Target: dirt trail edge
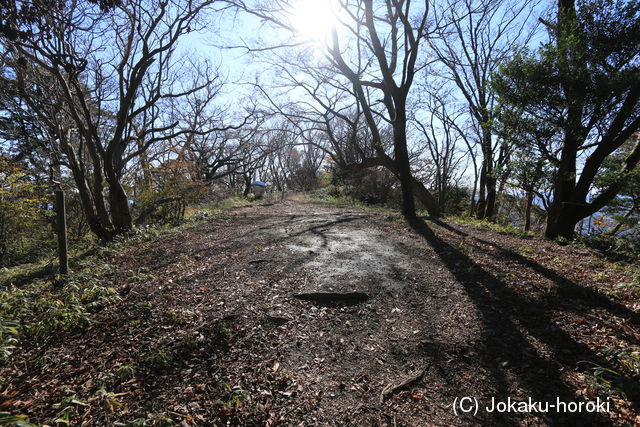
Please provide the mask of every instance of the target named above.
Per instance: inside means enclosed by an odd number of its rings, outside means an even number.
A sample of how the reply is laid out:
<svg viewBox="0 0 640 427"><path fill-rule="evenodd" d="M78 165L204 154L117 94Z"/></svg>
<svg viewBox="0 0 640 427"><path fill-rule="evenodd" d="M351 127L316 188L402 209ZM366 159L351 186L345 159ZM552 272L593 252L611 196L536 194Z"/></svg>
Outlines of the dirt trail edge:
<svg viewBox="0 0 640 427"><path fill-rule="evenodd" d="M596 350L601 347L638 344L638 313L631 307L611 302L596 291L556 272L547 261L553 257L585 257L548 242L517 239L450 223L417 221L409 226L394 215L320 205L302 200L288 200L268 206L250 206L237 209L229 222L197 225L153 244L130 249L112 262L134 272L143 268L147 279L134 284L121 280L122 302L99 313L105 322L82 334L72 334L39 356L61 361L52 369L39 371L37 378L14 385L19 394L34 396L33 416L51 415L55 391L67 386L92 408L83 419L93 424L125 422L140 418L179 417L187 425L237 424L242 425L306 424L317 425L494 425L603 424L640 421L632 397L610 399L608 413L570 413L541 405L595 400L597 396L587 381L588 366L613 366ZM510 400L542 403L524 411L489 411L494 403ZM115 394L119 405L95 405L97 383ZM136 374L129 379L117 377L121 366L132 366ZM478 411L463 412L457 404L466 396L468 404L479 405ZM605 337L593 342L594 322ZM533 246L525 257L518 248Z"/></svg>

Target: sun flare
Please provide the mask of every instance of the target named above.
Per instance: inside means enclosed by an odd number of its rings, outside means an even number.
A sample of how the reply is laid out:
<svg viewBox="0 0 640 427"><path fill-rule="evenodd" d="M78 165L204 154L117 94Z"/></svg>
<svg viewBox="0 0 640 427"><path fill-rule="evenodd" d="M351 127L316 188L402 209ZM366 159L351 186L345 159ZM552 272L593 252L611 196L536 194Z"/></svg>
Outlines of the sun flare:
<svg viewBox="0 0 640 427"><path fill-rule="evenodd" d="M332 29L338 22L335 11L334 2L331 0L298 0L292 12L292 23L298 34L298 36L306 40L317 42L324 42L330 37Z"/></svg>

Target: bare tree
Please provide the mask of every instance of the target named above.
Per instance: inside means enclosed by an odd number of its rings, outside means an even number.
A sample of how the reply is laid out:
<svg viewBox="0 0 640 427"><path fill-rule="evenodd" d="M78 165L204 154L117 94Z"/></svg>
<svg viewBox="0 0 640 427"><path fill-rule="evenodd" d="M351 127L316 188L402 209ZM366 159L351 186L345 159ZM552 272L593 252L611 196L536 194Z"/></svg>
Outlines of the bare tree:
<svg viewBox="0 0 640 427"><path fill-rule="evenodd" d="M288 171L288 187L290 188L308 191L315 189L318 185L319 174L324 158L320 149L314 145L306 144L298 149L294 148L287 150L286 163Z"/></svg>
<svg viewBox="0 0 640 427"><path fill-rule="evenodd" d="M202 90L216 82L207 68L189 72L189 79L184 79L187 61L176 61L176 48L180 39L189 32L200 28L199 17L211 4L210 0L165 1L145 0L125 0L108 12L89 2L59 2L52 6L31 29L31 36L5 41L6 47L14 58L16 79L21 89L21 96L46 127L62 163L70 169L79 193L90 228L99 238L107 240L133 226L127 194L122 179L126 165L154 145L192 131L178 127L179 121L172 107L174 100ZM35 86L40 88L39 94L29 89Z"/></svg>
<svg viewBox="0 0 640 427"><path fill-rule="evenodd" d="M337 2L341 33L335 26L325 49L324 64L306 64L310 68L328 68L348 83L335 78L321 83L339 91L344 91L354 97L370 130L372 143L376 153L375 161L391 170L400 180L403 197L403 212L406 217L415 217L414 190L420 185L411 173L407 133L407 104L416 73L422 68L419 62L420 48L428 33L433 22L429 20L431 7L429 2L416 4L406 0L388 0L377 2L370 0L347 1L341 0ZM262 2L248 2L241 0L228 0L227 2L279 28L290 31L292 38L277 46L262 47L256 49L273 51L279 47L289 48L299 44L295 39L295 28L291 22L292 1L286 0L273 0ZM393 153L389 154L383 148L380 123L387 123L393 132ZM438 215L438 207L434 197L421 185L420 194L431 214Z"/></svg>
<svg viewBox="0 0 640 427"><path fill-rule="evenodd" d="M454 3L446 2L436 9L436 14L449 25L431 33L429 42L435 56L444 69L444 74L433 70L428 74L427 79L434 74L440 74L457 87L468 109L482 154L482 161L480 166L477 214L479 218L490 218L494 217L497 192L498 171L506 165L508 158L508 148L495 134L493 127L496 109L496 98L490 84L492 73L534 35L535 27L529 28L530 18L537 4L537 0L529 0L513 3L503 0L461 0Z"/></svg>
<svg viewBox="0 0 640 427"><path fill-rule="evenodd" d="M450 191L454 186L461 174L460 167L464 159L465 151L459 148L464 138L457 124L458 120L464 113L460 111L451 111L455 105L447 95L433 91L428 97L424 107L426 114L419 116L417 112L412 121L424 139L425 150L432 165L433 186L438 202L440 211L445 211Z"/></svg>

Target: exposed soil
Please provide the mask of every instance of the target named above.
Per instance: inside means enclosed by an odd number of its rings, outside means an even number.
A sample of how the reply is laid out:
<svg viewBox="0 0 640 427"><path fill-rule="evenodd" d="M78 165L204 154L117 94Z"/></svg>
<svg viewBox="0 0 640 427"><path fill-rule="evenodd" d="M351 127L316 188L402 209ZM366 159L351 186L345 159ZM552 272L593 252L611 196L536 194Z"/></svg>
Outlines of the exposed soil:
<svg viewBox="0 0 640 427"><path fill-rule="evenodd" d="M167 416L186 425L289 425L523 425L640 423L638 404L638 374L624 374L604 350L639 347L640 302L630 297L608 298L609 288L620 280L599 254L537 239L518 238L448 222L417 221L409 226L395 215L321 205L300 199L268 205L237 208L230 220L198 225L153 242L133 247L108 262L120 266L122 273L113 277L122 301L97 313L99 320L91 329L59 336L59 340L23 348L11 367L9 408L31 416L32 421L51 419L61 408L53 406L72 391L83 404L72 424L102 425ZM579 402L593 401L598 396L610 402L609 413L489 413L482 408L495 399ZM598 388L591 374L595 365L615 369L614 385L627 392L626 398ZM481 409L475 414L454 413L454 400L468 396L478 398ZM124 271L141 271L147 276L139 283L131 283ZM131 365L135 373L128 379L122 365ZM101 387L112 395L112 401L96 391Z"/></svg>

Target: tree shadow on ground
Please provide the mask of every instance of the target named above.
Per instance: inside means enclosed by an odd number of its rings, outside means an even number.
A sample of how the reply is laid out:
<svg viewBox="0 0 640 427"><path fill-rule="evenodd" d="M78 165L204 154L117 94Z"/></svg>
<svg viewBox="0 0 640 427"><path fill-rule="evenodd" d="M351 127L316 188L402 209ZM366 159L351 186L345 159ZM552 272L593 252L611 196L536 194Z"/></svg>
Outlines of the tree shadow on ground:
<svg viewBox="0 0 640 427"><path fill-rule="evenodd" d="M613 301L603 294L592 288L581 286L552 270L510 249L505 248L495 243L464 232L438 219L431 219L432 222L445 229L466 238L471 237L478 242L491 247L497 251L501 257L514 261L554 282L557 286L558 296L575 299L579 299L582 304L587 308L601 308L607 310L609 313L623 317L636 326L640 326L640 314L630 310L626 307ZM569 307L562 307L566 309Z"/></svg>
<svg viewBox="0 0 640 427"><path fill-rule="evenodd" d="M503 398L514 397L514 391L522 386L534 401L555 403L557 397L565 402L581 401L563 378L563 371L566 366L575 367L579 361L587 361L596 365L615 370L615 366L572 338L567 332L558 327L550 316L550 310L544 301L536 300L517 293L500 280L485 270L459 250L436 235L422 219L408 222L412 229L429 243L444 264L463 287L478 311L484 327L479 357L496 382L498 388L497 393ZM566 424L610 424L610 420L602 414L587 413L569 414L550 412L547 416L550 422ZM620 382L632 384L633 379L620 375ZM558 280L566 280L558 276L547 271L550 276ZM637 403L637 395L629 395L630 399ZM515 379L515 384L511 384L507 376Z"/></svg>
<svg viewBox="0 0 640 427"><path fill-rule="evenodd" d="M17 287L21 287L39 279L43 279L48 277L53 280L58 273L59 275L59 264L53 260L42 266L11 277L6 279L0 279L0 286L5 286L12 285ZM86 250L79 254L71 256L69 260L69 267L72 269L77 266L80 262L89 257L96 254L100 248L97 246Z"/></svg>

